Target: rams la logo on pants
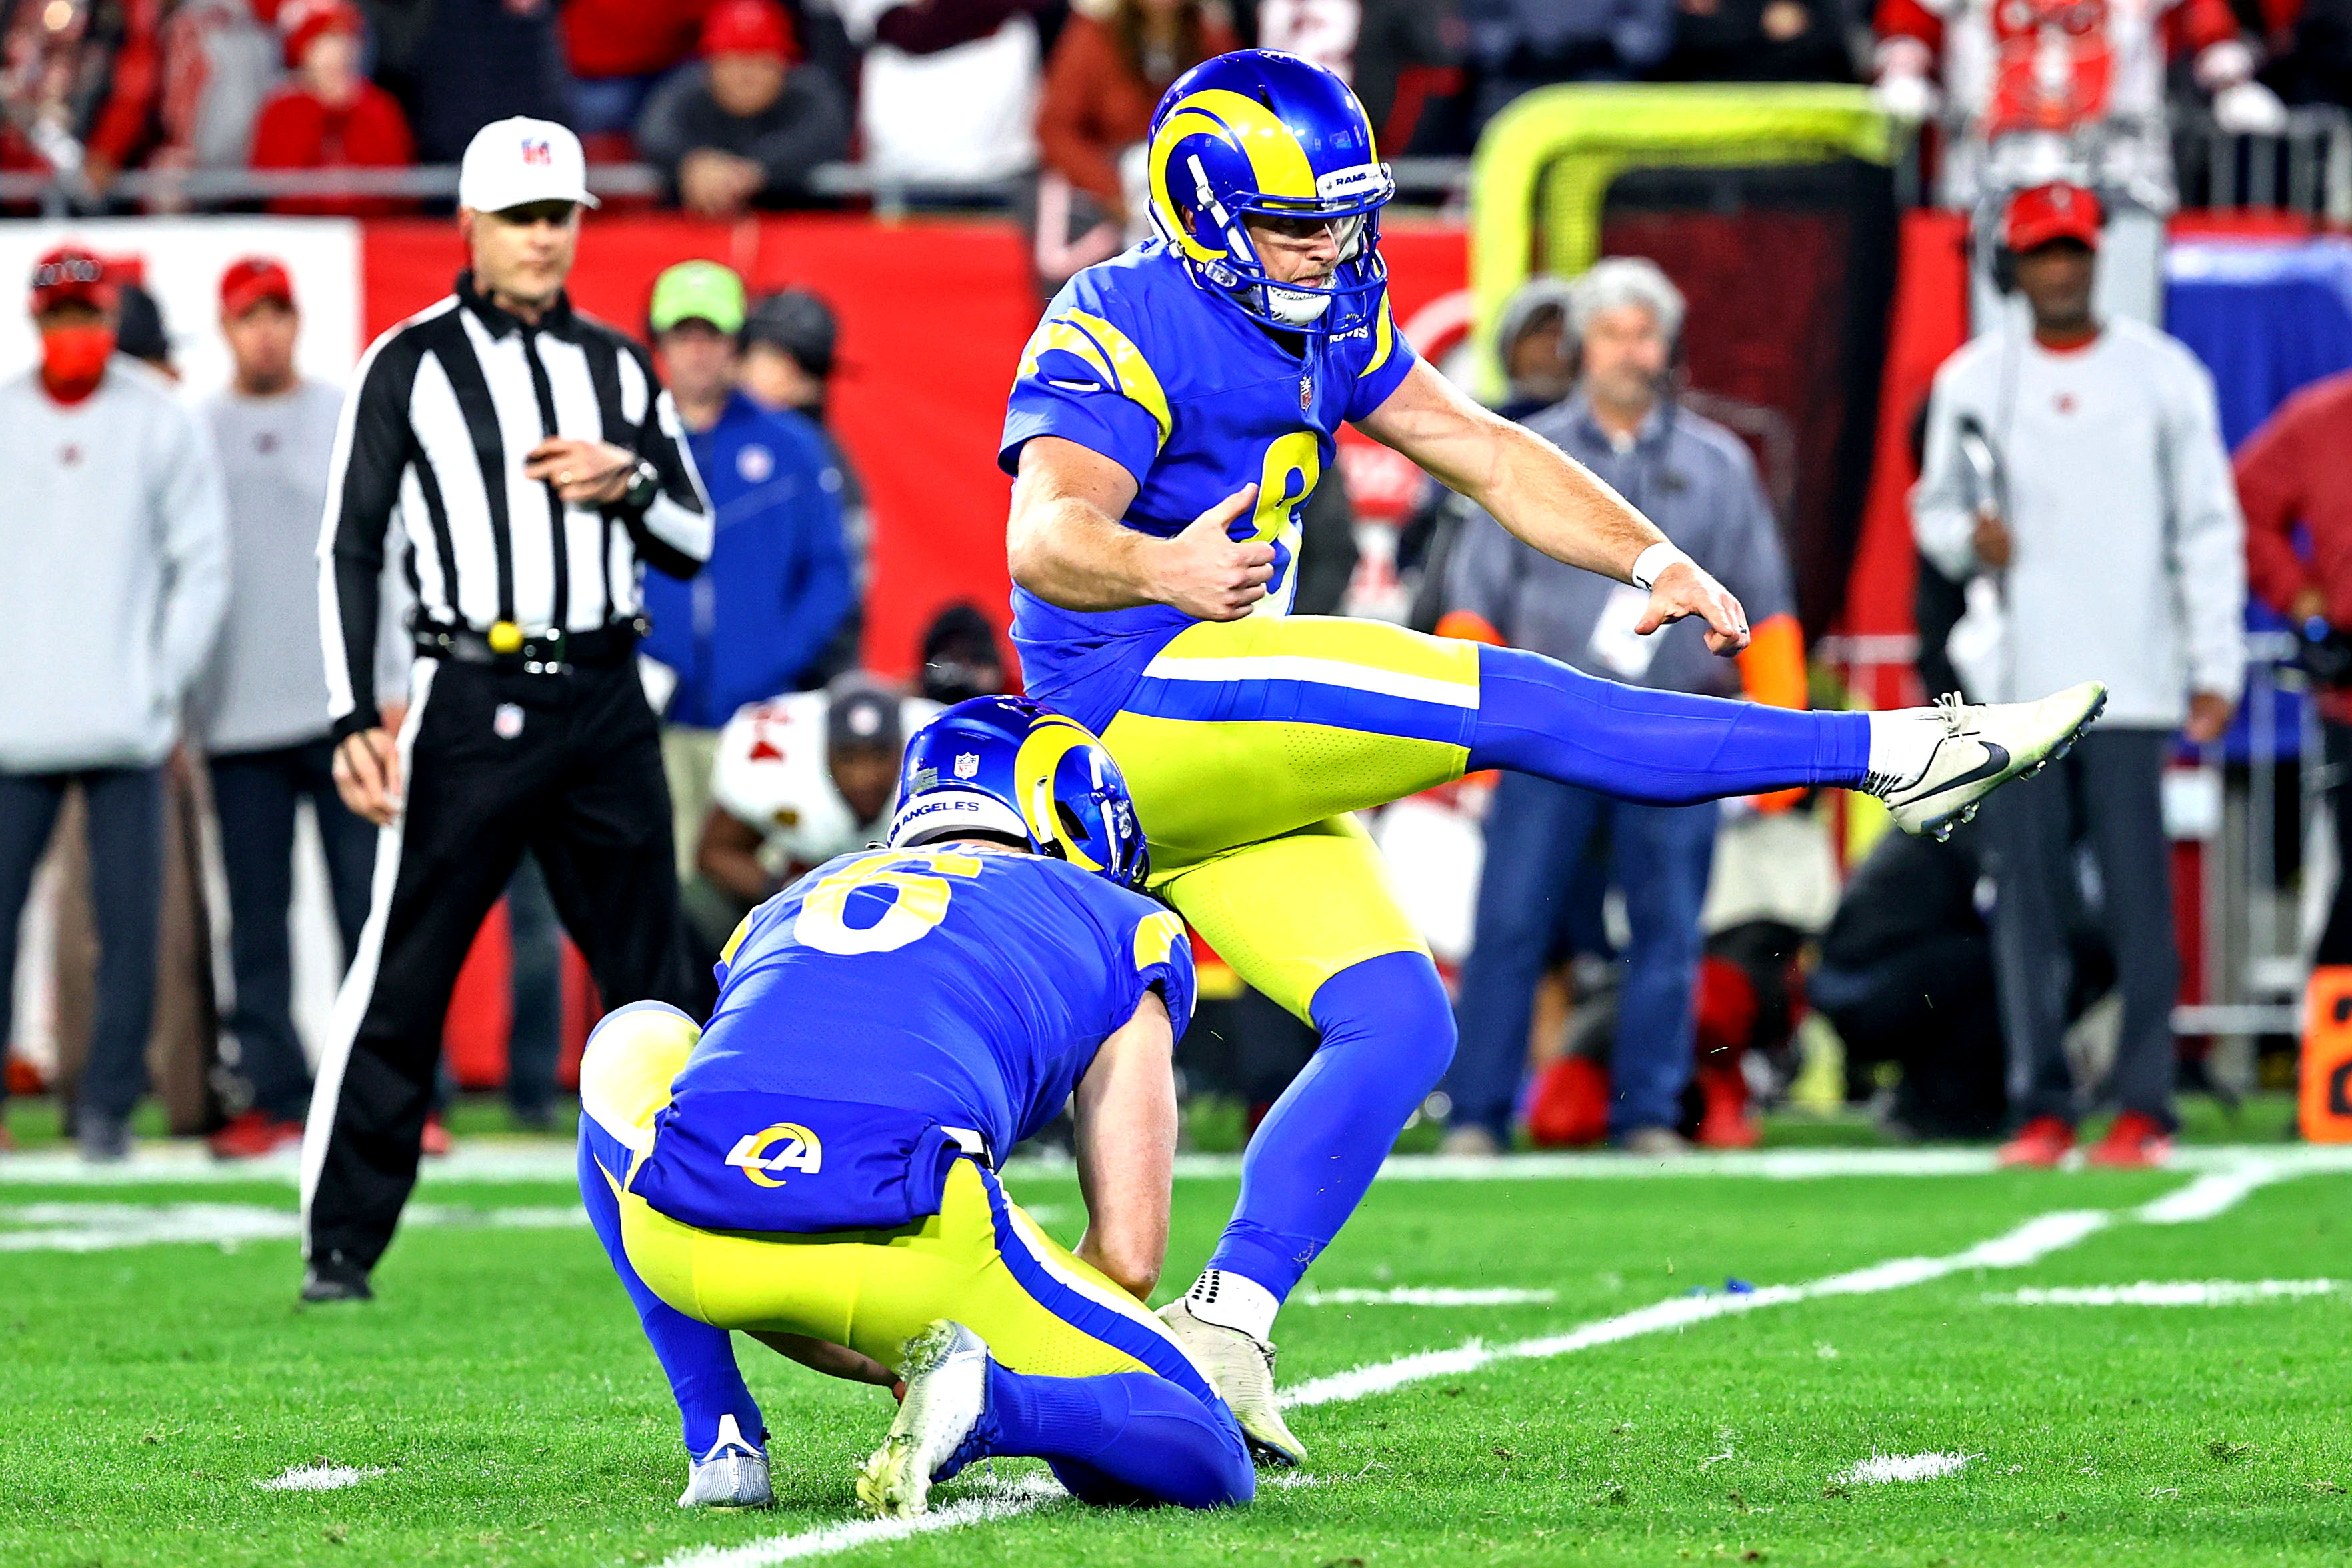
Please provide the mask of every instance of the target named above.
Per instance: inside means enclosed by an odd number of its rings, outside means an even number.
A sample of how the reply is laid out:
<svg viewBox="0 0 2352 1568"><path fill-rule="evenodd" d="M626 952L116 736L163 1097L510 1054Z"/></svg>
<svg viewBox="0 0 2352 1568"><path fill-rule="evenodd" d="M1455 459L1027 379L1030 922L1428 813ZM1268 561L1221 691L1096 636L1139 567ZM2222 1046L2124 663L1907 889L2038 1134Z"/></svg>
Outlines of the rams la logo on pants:
<svg viewBox="0 0 2352 1568"><path fill-rule="evenodd" d="M749 1180L764 1187L782 1186L781 1173L795 1170L813 1175L821 1172L822 1142L813 1131L800 1124L780 1123L740 1139L728 1155L725 1163L741 1168Z"/></svg>

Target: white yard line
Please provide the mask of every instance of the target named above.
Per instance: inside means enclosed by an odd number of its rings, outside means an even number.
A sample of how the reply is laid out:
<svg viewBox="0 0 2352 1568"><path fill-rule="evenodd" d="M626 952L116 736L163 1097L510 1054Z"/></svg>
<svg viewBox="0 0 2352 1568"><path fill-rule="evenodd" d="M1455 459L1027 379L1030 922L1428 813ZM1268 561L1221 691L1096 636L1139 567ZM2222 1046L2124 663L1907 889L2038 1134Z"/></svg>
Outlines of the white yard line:
<svg viewBox="0 0 2352 1568"><path fill-rule="evenodd" d="M196 1203L153 1205L63 1202L0 1206L0 1252L94 1252L168 1244L207 1244L229 1250L247 1242L299 1239L299 1214L295 1210L252 1205ZM511 1206L486 1209L438 1205L412 1205L403 1217L402 1226L433 1228L478 1226L499 1229L584 1228L589 1221L577 1205Z"/></svg>
<svg viewBox="0 0 2352 1568"><path fill-rule="evenodd" d="M1873 1455L1834 1479L1842 1482L1864 1484L1878 1484L1921 1481L1944 1478L1958 1473L1975 1456L1957 1453L1932 1452L1915 1455Z"/></svg>
<svg viewBox="0 0 2352 1568"><path fill-rule="evenodd" d="M357 1467L331 1465L322 1462L290 1468L278 1476L252 1483L259 1489L310 1492L343 1489L387 1474L387 1470L379 1467Z"/></svg>
<svg viewBox="0 0 2352 1568"><path fill-rule="evenodd" d="M1304 1383L1284 1392L1282 1405L1296 1408L1361 1398L1433 1378L1465 1375L1503 1361L1549 1358L1729 1316L1824 1297L1876 1293L1896 1289L1974 1269L2022 1267L2077 1243L2109 1224L2111 1216L2103 1211L2063 1211L2036 1217L2003 1235L1945 1257L1895 1259L1800 1285L1762 1287L1751 1292L1676 1297L1559 1333L1490 1346L1475 1342L1449 1349L1422 1352Z"/></svg>
<svg viewBox="0 0 2352 1568"><path fill-rule="evenodd" d="M1796 1286L1770 1286L1746 1293L1674 1298L1637 1310L1587 1323L1567 1332L1490 1347L1473 1342L1453 1349L1422 1352L1302 1384L1286 1392L1281 1403L1292 1408L1359 1399L1431 1378L1468 1373L1503 1361L1557 1356L1767 1307L1819 1299L1891 1291L1974 1269L2023 1268L2078 1243L2120 1217L2106 1211L2059 1211L2037 1216L2003 1234L1945 1257L1895 1259ZM699 1548L670 1557L659 1568L752 1568L827 1555L914 1532L916 1528L943 1529L1013 1518L1030 1511L1053 1493L1042 1489L1036 1495L961 1502L915 1521L865 1521L835 1525L729 1548ZM2194 1181L2171 1195L2181 1201L2169 1209L2161 1199L2124 1215L2155 1223L2182 1223L2171 1215L2192 1206L2186 1194L2199 1192L2197 1218L2214 1218L2264 1183L2343 1164L2270 1158L2266 1150L2263 1181L2233 1183L2228 1190ZM1955 1470L1967 1456L1922 1455L1865 1460L1895 1467L1920 1467L1922 1479L1948 1461ZM2239 1151L2242 1162L2255 1152Z"/></svg>
<svg viewBox="0 0 2352 1568"><path fill-rule="evenodd" d="M2273 1157L2253 1157L2227 1169L2214 1171L2138 1208L2135 1216L2144 1223L2165 1225L2192 1223L2207 1220L2236 1205L2256 1188L2283 1180L2299 1170Z"/></svg>
<svg viewBox="0 0 2352 1568"><path fill-rule="evenodd" d="M1853 1177L1946 1177L1991 1173L1997 1166L1990 1149L1789 1149L1700 1153L1664 1162L1612 1153L1528 1153L1490 1159L1401 1154L1384 1163L1380 1179L1390 1182L1598 1181L1726 1177L1798 1181ZM131 1159L117 1164L89 1166L68 1150L0 1155L0 1185L109 1186L146 1184L297 1184L299 1165L292 1154L249 1162L215 1163L194 1139L141 1143ZM425 1162L419 1176L423 1185L514 1183L572 1183L576 1157L571 1146L539 1141L490 1137L466 1141L449 1156ZM2168 1168L2186 1173L2227 1173L2254 1164L2291 1173L2352 1172L2352 1144L2325 1145L2197 1145L2177 1150ZM1241 1171L1236 1155L1182 1155L1175 1162L1178 1179L1233 1180ZM1023 1160L1010 1165L1007 1183L1017 1188L1025 1178L1060 1182L1075 1178L1070 1163Z"/></svg>
<svg viewBox="0 0 2352 1568"><path fill-rule="evenodd" d="M1387 1305L1423 1308L1457 1308L1551 1303L1557 1300L1557 1291L1544 1289L1413 1287L1363 1289L1302 1289L1290 1296L1286 1304L1297 1306L1357 1305Z"/></svg>
<svg viewBox="0 0 2352 1568"><path fill-rule="evenodd" d="M2253 1281L2145 1281L2116 1286L2032 1288L2003 1293L1987 1293L1982 1299L1987 1304L2010 1305L2203 1307L2303 1299L2352 1293L2352 1282L2322 1279L2299 1280L2267 1279Z"/></svg>

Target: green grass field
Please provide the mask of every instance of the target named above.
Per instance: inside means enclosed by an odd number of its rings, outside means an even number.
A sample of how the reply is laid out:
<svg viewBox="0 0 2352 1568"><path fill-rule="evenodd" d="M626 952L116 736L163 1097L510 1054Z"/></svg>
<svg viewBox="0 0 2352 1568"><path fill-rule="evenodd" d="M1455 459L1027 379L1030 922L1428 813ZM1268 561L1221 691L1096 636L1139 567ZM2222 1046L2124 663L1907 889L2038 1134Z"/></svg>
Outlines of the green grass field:
<svg viewBox="0 0 2352 1568"><path fill-rule="evenodd" d="M1454 1563L2343 1563L2352 1543L2352 1162L2235 1185L2214 1169L2309 1152L2198 1150L2193 1169L2161 1173L1836 1174L1784 1180L1751 1173L1575 1178L1551 1163L1502 1180L1384 1179L1307 1285L1282 1321L1283 1383L1320 1400L1292 1414L1314 1459L1238 1513L1097 1512L1049 1494L1040 1465L1001 1461L940 1489L949 1527L906 1535L856 1526L849 1471L887 1426L886 1395L815 1378L739 1341L771 1423L780 1507L772 1513L690 1516L672 1506L685 1468L667 1390L544 1143L522 1180L442 1169L380 1271L373 1307L298 1311L292 1189L283 1178L224 1181L192 1163L94 1186L55 1154L0 1164L0 1563L11 1564L761 1564L799 1560L957 1564L1277 1563L1312 1568ZM2333 1289L2227 1305L2021 1305L2015 1292L2159 1281L2326 1280ZM1232 1175L1216 1167L1179 1180L1170 1289L1190 1279L1235 1194ZM1011 1187L1066 1239L1082 1222L1075 1182L1063 1170L1017 1167ZM1937 1454L1966 1458L1944 1478L1875 1484L1853 1474L1864 1460ZM275 1491L256 1484L317 1461L378 1472L342 1490ZM1501 1305L1411 1305L1360 1298L1419 1286L1528 1293ZM2196 1185L2210 1217L2152 1224L2142 1206ZM1469 1345L1450 1362L1330 1383L1340 1374Z"/></svg>

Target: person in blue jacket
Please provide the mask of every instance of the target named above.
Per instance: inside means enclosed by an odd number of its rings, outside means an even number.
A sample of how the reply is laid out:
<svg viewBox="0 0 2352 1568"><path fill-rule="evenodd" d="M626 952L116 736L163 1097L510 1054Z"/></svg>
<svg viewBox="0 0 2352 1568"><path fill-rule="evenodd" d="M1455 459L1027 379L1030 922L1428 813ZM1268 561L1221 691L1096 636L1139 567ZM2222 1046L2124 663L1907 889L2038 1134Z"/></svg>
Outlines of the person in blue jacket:
<svg viewBox="0 0 2352 1568"><path fill-rule="evenodd" d="M709 563L690 583L648 572L643 595L652 627L640 650L667 672L663 751L673 807L681 880L692 876L692 858L709 804L709 784L719 733L739 707L824 682L823 658L854 605L856 590L845 540L838 479L822 433L803 415L765 409L737 389L734 370L747 307L741 279L722 265L697 260L676 265L658 276L650 303L649 323L689 446L715 510L716 537Z"/></svg>

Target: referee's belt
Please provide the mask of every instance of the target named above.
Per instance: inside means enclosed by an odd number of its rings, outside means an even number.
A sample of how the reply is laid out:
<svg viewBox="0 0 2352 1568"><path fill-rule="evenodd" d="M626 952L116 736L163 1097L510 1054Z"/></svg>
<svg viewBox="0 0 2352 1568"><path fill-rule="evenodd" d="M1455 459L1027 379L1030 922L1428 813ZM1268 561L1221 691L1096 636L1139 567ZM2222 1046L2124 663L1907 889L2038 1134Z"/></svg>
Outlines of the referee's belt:
<svg viewBox="0 0 2352 1568"><path fill-rule="evenodd" d="M422 657L520 670L531 674L557 674L570 667L611 668L631 661L638 642L650 629L648 621L642 615L583 632L525 632L505 622L485 633L467 626L419 620L411 630L416 653Z"/></svg>

